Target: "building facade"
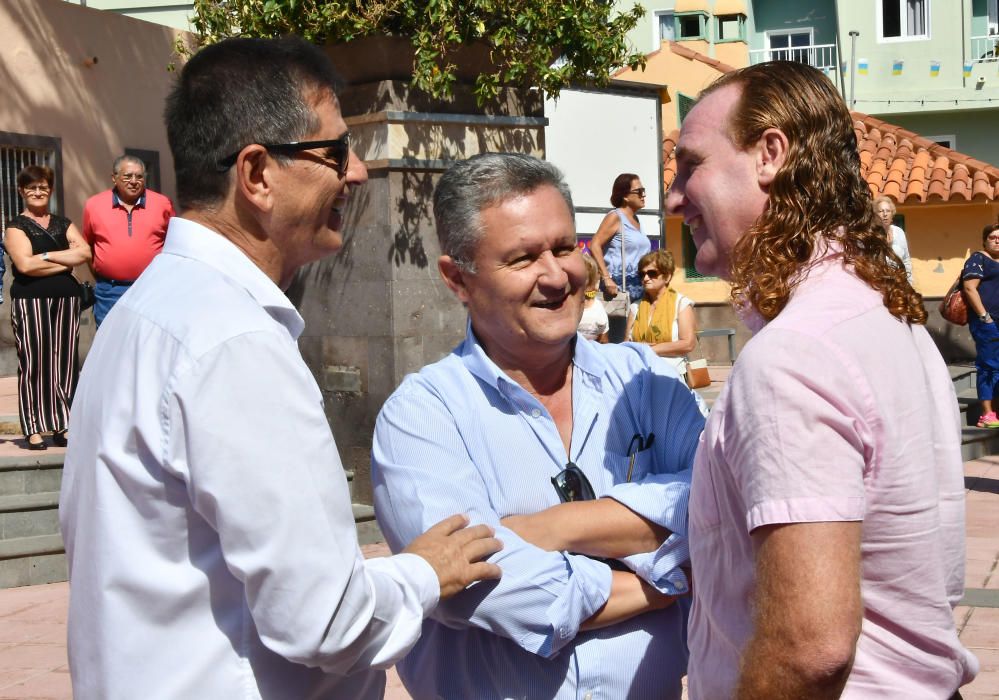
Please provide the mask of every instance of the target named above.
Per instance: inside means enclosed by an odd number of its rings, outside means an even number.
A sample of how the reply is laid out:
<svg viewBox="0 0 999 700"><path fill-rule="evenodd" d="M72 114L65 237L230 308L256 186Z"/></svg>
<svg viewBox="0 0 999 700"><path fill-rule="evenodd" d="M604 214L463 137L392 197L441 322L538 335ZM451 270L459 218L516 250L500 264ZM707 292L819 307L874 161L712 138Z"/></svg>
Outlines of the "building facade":
<svg viewBox="0 0 999 700"><path fill-rule="evenodd" d="M806 4L793 0L646 0L647 19L628 36L634 46L648 52L660 49L662 41L671 40L734 67L775 59L803 61L825 71L838 86L851 108L886 120L986 162L999 163L999 140L994 137L999 117L999 0L814 0ZM631 4L630 0L618 0L621 8Z"/></svg>
<svg viewBox="0 0 999 700"><path fill-rule="evenodd" d="M126 16L182 30L189 31L194 30L189 21L193 14L194 3L177 0L64 0L70 3L96 9L105 10Z"/></svg>

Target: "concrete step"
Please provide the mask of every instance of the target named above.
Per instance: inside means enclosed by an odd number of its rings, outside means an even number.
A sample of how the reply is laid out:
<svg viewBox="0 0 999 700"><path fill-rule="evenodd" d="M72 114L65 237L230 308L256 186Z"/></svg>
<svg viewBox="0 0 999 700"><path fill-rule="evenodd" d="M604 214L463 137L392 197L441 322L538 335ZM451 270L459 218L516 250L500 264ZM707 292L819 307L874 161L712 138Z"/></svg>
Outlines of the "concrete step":
<svg viewBox="0 0 999 700"><path fill-rule="evenodd" d="M49 493L56 493L60 491L64 453L51 451L36 453L25 451L25 456L0 456L0 497L28 494Z"/></svg>
<svg viewBox="0 0 999 700"><path fill-rule="evenodd" d="M964 390L970 389L975 390L976 372L974 364L957 364L947 366L956 390L959 394Z"/></svg>
<svg viewBox="0 0 999 700"><path fill-rule="evenodd" d="M9 588L67 581L68 573L62 540L59 534L48 534L0 540L0 588Z"/></svg>

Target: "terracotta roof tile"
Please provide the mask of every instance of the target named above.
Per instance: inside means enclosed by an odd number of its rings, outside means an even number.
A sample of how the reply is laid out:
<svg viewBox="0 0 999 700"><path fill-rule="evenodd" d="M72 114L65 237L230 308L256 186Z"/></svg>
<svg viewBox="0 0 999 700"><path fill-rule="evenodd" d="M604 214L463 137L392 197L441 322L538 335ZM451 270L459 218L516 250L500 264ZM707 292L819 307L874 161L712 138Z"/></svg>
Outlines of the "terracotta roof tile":
<svg viewBox="0 0 999 700"><path fill-rule="evenodd" d="M862 175L868 183L873 196L887 195L899 203L942 202L999 201L999 168L935 143L912 132L859 112L852 112L860 157ZM676 175L675 160L672 155L679 136L679 130L675 130L664 138L664 187L668 190Z"/></svg>
<svg viewBox="0 0 999 700"><path fill-rule="evenodd" d="M906 203L933 201L961 202L971 200L973 196L979 201L999 201L999 168L935 143L912 132L863 113L853 112L854 125L861 153L861 167L875 195L883 194ZM883 182L870 175L883 171L889 161L891 165ZM868 161L863 154L876 146L874 156ZM903 186L897 193L892 185L896 181ZM894 172L901 170L902 179L897 181Z"/></svg>

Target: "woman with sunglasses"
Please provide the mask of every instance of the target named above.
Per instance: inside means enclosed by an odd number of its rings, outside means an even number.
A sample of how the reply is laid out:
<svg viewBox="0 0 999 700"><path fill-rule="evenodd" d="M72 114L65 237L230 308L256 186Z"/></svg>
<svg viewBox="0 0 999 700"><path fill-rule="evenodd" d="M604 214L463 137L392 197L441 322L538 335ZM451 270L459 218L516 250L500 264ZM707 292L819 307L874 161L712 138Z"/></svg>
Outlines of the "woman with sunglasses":
<svg viewBox="0 0 999 700"><path fill-rule="evenodd" d="M683 377L686 373L686 355L695 348L697 340L696 320L693 308L694 302L669 286L675 270L674 258L668 250L657 250L642 256L638 265L643 286L643 297L637 304L633 304L629 315L627 337L630 341L648 344L655 353L672 364Z"/></svg>
<svg viewBox="0 0 999 700"><path fill-rule="evenodd" d="M77 345L81 305L81 287L72 274L73 267L91 260L90 249L70 219L48 212L54 180L52 168L30 164L17 175L18 191L25 204L24 210L6 225L4 244L13 265L13 281L11 285L11 320L18 356L18 387L20 422L30 450L43 450L48 448L40 433L52 432L55 445L65 446L70 407L78 375Z"/></svg>
<svg viewBox="0 0 999 700"><path fill-rule="evenodd" d="M638 275L639 259L651 250L650 240L642 231L636 214L645 206L646 190L637 175L630 173L622 173L614 181L610 200L615 209L606 215L588 246L600 270L604 291L608 297L613 297L620 291L627 291L631 302L641 299L643 293L642 282ZM626 288L621 289L623 269Z"/></svg>

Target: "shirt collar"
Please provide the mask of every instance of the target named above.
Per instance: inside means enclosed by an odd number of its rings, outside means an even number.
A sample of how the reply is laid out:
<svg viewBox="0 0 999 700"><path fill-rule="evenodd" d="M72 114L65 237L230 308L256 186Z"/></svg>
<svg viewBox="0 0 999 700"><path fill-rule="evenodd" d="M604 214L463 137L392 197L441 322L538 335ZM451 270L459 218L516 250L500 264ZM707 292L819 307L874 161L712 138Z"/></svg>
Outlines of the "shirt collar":
<svg viewBox="0 0 999 700"><path fill-rule="evenodd" d="M523 389L489 358L474 332L469 318L466 325L466 338L457 350L462 362L469 372L487 384L502 392L504 386ZM606 361L593 345L577 333L573 353L573 363L575 368L586 373L596 385L607 370Z"/></svg>
<svg viewBox="0 0 999 700"><path fill-rule="evenodd" d="M111 187L112 201L112 208L115 208L119 206L123 206L117 192L115 187ZM144 189L142 193L134 205L136 207L145 208L146 196L146 190Z"/></svg>
<svg viewBox="0 0 999 700"><path fill-rule="evenodd" d="M304 320L281 289L236 246L222 235L200 224L175 215L170 220L162 252L195 260L211 267L243 289L270 315L287 329L292 338L297 340L304 329Z"/></svg>

